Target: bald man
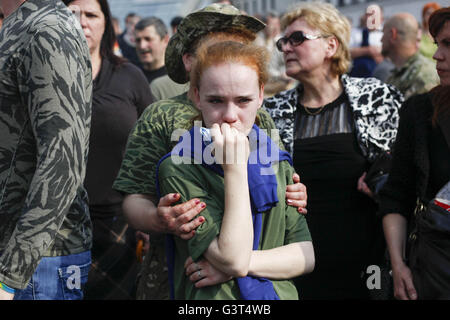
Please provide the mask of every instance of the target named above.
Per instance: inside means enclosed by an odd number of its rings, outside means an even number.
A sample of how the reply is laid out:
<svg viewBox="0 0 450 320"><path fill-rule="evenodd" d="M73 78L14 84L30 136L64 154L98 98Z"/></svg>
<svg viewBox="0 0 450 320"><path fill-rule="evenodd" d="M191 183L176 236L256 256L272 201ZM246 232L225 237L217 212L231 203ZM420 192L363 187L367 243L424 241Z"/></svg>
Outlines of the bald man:
<svg viewBox="0 0 450 320"><path fill-rule="evenodd" d="M385 57L389 57L395 66L391 74L387 79L386 82L395 86L401 91L406 99L413 95L423 93L428 91L439 84L439 78L436 71L434 63L419 53L419 47L418 42L420 38L420 34L419 25L415 17L408 13L398 13L389 19L385 24L383 29L382 46L382 53Z"/></svg>

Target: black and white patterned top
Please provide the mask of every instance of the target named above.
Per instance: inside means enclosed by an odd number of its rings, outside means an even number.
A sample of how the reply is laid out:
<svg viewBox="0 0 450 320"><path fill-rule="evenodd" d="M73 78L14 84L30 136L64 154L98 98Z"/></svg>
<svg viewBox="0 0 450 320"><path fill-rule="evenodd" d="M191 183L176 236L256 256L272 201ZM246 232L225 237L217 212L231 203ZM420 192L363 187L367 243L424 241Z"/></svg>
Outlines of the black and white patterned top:
<svg viewBox="0 0 450 320"><path fill-rule="evenodd" d="M389 151L395 139L399 120L399 109L403 101L403 96L397 89L374 78L355 78L343 75L341 80L353 114L352 113L358 143L364 156L370 161L374 161L378 154L383 151ZM299 98L302 95L303 87L300 83L296 88L282 92L265 100L264 106L273 119L280 133L280 137L286 148L293 155L294 134L294 130Z"/></svg>

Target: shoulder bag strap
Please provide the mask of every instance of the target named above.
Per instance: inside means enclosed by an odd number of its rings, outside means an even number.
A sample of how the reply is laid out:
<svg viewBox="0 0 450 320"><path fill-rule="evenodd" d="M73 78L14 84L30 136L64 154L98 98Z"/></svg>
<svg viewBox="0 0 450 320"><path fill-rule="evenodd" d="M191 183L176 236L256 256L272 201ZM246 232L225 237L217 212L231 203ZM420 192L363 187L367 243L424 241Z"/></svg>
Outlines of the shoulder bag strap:
<svg viewBox="0 0 450 320"><path fill-rule="evenodd" d="M450 149L450 112L447 112L444 116L438 119L438 125L439 125L444 136L448 146Z"/></svg>

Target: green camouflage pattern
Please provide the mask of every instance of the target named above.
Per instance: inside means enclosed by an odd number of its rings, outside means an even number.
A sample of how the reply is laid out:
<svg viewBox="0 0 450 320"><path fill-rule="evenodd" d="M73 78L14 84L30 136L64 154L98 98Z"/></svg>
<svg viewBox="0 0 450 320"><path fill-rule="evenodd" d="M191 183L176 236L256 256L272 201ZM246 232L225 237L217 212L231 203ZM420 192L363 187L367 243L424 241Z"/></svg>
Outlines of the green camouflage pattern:
<svg viewBox="0 0 450 320"><path fill-rule="evenodd" d="M87 202L87 194L83 186L88 150L91 112L92 78L90 55L81 27L76 19L60 0L28 0L4 20L0 35L0 250L0 281L16 289L24 289L43 256L58 256L79 253L91 249L91 225Z"/></svg>
<svg viewBox="0 0 450 320"><path fill-rule="evenodd" d="M171 37L165 52L165 64L169 77L174 81L181 84L185 83L189 81L182 59L183 55L197 39L211 32L225 30L232 28L240 28L247 29L255 33L264 29L265 24L256 18L241 13L240 10L231 5L223 4L211 4L211 5L190 14L183 19L178 28L176 33Z"/></svg>
<svg viewBox="0 0 450 320"><path fill-rule="evenodd" d="M432 59L437 49L437 45L434 41L434 40L431 36L424 32L425 33L422 33L421 41L419 47L419 51L424 57L431 59L435 65L436 61Z"/></svg>
<svg viewBox="0 0 450 320"><path fill-rule="evenodd" d="M178 131L181 134L192 127L195 119L199 117L200 113L194 106L185 94L166 100L161 100L150 105L143 113L130 134L125 155L118 175L112 188L128 194L149 194L156 197L156 166L160 159L171 151L178 141L178 135L171 136ZM164 235L151 234L150 239L150 249L146 255L140 272L137 293L137 299L168 299L169 293L168 274L164 246ZM281 141L272 135L272 130L276 129L274 124L268 113L261 108L257 115L260 128L267 129L267 134L279 142L279 147L283 148Z"/></svg>
<svg viewBox="0 0 450 320"><path fill-rule="evenodd" d="M440 83L439 77L437 73L435 64L429 59L418 53L417 53L409 59L402 67L394 69L386 81L386 83L393 85L404 95L405 100L416 94L421 94L429 91Z"/></svg>

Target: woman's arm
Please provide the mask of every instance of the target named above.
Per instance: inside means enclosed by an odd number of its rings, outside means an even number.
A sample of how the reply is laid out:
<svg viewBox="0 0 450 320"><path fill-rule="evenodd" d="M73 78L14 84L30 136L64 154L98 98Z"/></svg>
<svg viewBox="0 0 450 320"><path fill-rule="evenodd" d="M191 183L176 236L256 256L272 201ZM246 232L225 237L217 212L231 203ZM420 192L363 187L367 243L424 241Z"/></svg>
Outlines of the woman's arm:
<svg viewBox="0 0 450 320"><path fill-rule="evenodd" d="M225 123L220 127L216 124L213 125L215 140L216 159L222 159L224 174L225 198L224 196L225 205L223 218L220 233L211 243L204 255L211 263L222 271L234 277L242 277L247 275L253 246L253 226L249 192L248 187L247 163L249 146L248 138ZM235 158L240 156L239 150L245 150L245 156L239 161ZM222 158L217 154L223 149ZM233 150L238 150L233 158Z"/></svg>
<svg viewBox="0 0 450 320"><path fill-rule="evenodd" d="M411 271L404 262L407 231L407 221L405 217L400 214L391 213L383 217L383 228L390 256L392 268L394 284L394 295L397 299L406 300L413 300L417 299L417 293L414 287Z"/></svg>
<svg viewBox="0 0 450 320"><path fill-rule="evenodd" d="M312 272L315 264L314 252L312 242L307 241L295 243L269 250L256 250L252 252L248 274L257 277L263 277L276 280L290 279L300 275ZM225 273L205 259L195 262L189 257L185 264L186 274L197 288L201 288L218 284L231 280L233 278ZM201 277L197 273L201 269Z"/></svg>
<svg viewBox="0 0 450 320"><path fill-rule="evenodd" d="M312 272L314 268L315 264L314 249L311 241L293 243L272 249L268 250L256 250L252 252L248 274L257 277L263 277L275 280L291 279L300 275Z"/></svg>
<svg viewBox="0 0 450 320"><path fill-rule="evenodd" d="M392 213L387 215L383 217L383 228L389 251L390 254L391 264L396 265L404 263L407 228L407 222L406 218L399 214Z"/></svg>
<svg viewBox="0 0 450 320"><path fill-rule="evenodd" d="M284 214L284 228L274 232L284 233L283 242L271 246L272 249L262 250L256 250L252 252L248 274L254 276L268 278L274 280L278 280L291 279L297 276L311 272L314 268L315 264L315 259L313 245L305 217L301 216L291 207L280 204L280 208ZM283 176L278 179L278 183L288 185L292 183L292 178L293 168L286 163L280 165L279 169ZM276 212L271 212L270 215L277 214Z"/></svg>
<svg viewBox="0 0 450 320"><path fill-rule="evenodd" d="M417 197L416 191L417 181L417 172L418 168L415 160L417 149L417 134L420 134L416 127L420 118L416 116L415 111L416 105L421 108L426 108L426 105L422 105L420 95L407 100L400 110L400 120L399 127L394 148L392 164L387 183L380 191L380 206L379 213L383 218L383 225L384 233L391 260L394 285L394 296L398 299L416 299L417 295L413 284L411 272L404 262L406 242L407 238L407 227L410 216L414 209L415 201Z"/></svg>

